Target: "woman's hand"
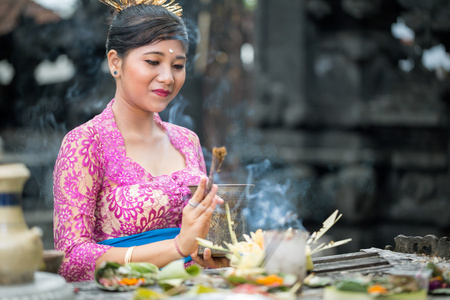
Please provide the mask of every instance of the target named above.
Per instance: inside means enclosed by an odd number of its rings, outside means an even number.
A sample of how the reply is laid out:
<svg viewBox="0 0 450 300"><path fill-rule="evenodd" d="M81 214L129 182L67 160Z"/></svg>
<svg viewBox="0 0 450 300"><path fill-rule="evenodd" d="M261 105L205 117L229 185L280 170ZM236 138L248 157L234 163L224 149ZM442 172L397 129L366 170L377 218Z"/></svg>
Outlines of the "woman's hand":
<svg viewBox="0 0 450 300"><path fill-rule="evenodd" d="M212 216L217 204L222 204L223 200L216 195L218 189L217 185L213 185L209 193L203 198L208 178L202 177L196 191L190 200L189 204L183 209L182 225L178 239L178 245L182 253L186 254L193 254L198 248L197 237L201 238L205 238L209 230Z"/></svg>
<svg viewBox="0 0 450 300"><path fill-rule="evenodd" d="M198 264L206 268L214 268L229 267L229 259L225 258L213 258L211 252L210 248L205 248L204 251L203 257L199 256L198 255L198 251L195 251L195 252L191 254L192 259Z"/></svg>

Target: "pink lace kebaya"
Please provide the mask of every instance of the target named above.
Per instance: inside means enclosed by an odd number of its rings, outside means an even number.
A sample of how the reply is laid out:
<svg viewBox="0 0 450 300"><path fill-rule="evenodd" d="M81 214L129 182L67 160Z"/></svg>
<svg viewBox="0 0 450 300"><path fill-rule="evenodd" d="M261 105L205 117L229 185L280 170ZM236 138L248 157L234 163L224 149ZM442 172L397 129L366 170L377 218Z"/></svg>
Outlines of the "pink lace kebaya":
<svg viewBox="0 0 450 300"><path fill-rule="evenodd" d="M116 124L112 108L113 99L104 111L88 122L70 131L64 138L54 169L54 233L55 249L65 251L65 256L59 273L69 281L84 281L93 280L96 259L112 246L96 244L102 240L136 234L156 229L181 227L182 211L190 195L188 184L198 184L200 177L207 174L199 140L196 134L185 128L164 122L160 118L158 114L153 115L155 122L168 133L171 143L185 156L185 168L169 175L153 176L137 163L126 156L124 141Z"/></svg>

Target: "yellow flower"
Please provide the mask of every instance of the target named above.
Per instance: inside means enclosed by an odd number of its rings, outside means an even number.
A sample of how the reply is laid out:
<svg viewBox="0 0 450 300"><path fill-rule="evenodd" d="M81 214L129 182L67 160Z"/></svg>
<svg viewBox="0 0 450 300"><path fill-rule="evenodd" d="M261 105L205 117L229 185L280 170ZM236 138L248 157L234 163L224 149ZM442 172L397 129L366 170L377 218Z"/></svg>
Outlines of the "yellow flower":
<svg viewBox="0 0 450 300"><path fill-rule="evenodd" d="M261 249L264 249L264 237L262 229L257 229L255 233L251 232L251 236L253 241L260 246Z"/></svg>

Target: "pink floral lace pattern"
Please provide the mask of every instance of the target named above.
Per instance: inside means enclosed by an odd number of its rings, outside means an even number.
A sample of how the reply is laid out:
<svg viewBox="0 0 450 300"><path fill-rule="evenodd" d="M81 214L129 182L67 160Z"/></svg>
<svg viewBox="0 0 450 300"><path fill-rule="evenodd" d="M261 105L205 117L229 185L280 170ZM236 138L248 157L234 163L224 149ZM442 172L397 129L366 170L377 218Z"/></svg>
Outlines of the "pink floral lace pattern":
<svg viewBox="0 0 450 300"><path fill-rule="evenodd" d="M188 185L197 184L201 176L207 174L199 140L196 134L186 128L163 122L157 113L154 117L157 124L166 131L172 143L185 157L186 167L169 175L153 176L137 163L127 157L123 138L116 125L112 108L113 99L104 111L88 122L70 131L63 140L54 169L54 233L55 249L65 251L65 257L59 273L69 281L85 281L93 279L96 259L112 246L96 244L100 241L144 232L155 229L180 227L183 209L190 194Z"/></svg>

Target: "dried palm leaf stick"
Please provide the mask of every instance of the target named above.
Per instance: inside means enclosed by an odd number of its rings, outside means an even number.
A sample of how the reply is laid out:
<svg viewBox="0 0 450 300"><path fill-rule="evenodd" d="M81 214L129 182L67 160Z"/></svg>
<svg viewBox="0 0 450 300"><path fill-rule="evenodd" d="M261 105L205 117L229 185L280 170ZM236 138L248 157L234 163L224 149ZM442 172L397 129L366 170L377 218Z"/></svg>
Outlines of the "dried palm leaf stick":
<svg viewBox="0 0 450 300"><path fill-rule="evenodd" d="M229 228L230 236L232 244L236 244L237 242L237 238L235 233L232 227L234 224L235 223L231 220L231 216L229 204L226 201L225 203L226 213L228 226Z"/></svg>
<svg viewBox="0 0 450 300"><path fill-rule="evenodd" d="M223 146L219 148L217 147L213 147L212 156L212 160L208 181L205 192L205 196L210 191L212 186L214 182L213 178L215 173L220 172L220 167L224 159L227 154L227 149Z"/></svg>

